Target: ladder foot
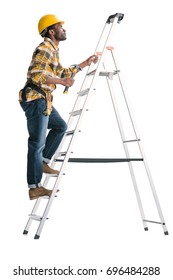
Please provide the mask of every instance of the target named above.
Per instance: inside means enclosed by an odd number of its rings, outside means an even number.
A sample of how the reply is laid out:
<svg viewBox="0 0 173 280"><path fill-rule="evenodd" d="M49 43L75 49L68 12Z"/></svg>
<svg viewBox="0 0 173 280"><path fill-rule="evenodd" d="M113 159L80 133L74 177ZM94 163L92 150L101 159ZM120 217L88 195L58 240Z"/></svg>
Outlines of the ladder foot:
<svg viewBox="0 0 173 280"><path fill-rule="evenodd" d="M23 232L24 235L28 234L28 232L29 231L25 230Z"/></svg>
<svg viewBox="0 0 173 280"><path fill-rule="evenodd" d="M144 230L147 231L148 231L148 227L145 227Z"/></svg>
<svg viewBox="0 0 173 280"><path fill-rule="evenodd" d="M36 234L34 238L35 239L39 239L40 237L40 236Z"/></svg>
<svg viewBox="0 0 173 280"><path fill-rule="evenodd" d="M169 235L168 231L165 231L164 233L165 235Z"/></svg>

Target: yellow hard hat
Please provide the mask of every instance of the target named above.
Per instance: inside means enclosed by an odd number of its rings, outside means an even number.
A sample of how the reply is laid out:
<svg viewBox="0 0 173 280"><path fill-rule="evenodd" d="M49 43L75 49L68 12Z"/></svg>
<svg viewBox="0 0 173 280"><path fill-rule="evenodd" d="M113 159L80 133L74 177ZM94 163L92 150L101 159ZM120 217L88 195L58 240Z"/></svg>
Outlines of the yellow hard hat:
<svg viewBox="0 0 173 280"><path fill-rule="evenodd" d="M38 23L38 30L40 35L43 31L44 30L50 26L54 24L59 23L64 24L64 21L60 20L57 16L52 14L47 14L49 15L43 15L45 16L41 17Z"/></svg>

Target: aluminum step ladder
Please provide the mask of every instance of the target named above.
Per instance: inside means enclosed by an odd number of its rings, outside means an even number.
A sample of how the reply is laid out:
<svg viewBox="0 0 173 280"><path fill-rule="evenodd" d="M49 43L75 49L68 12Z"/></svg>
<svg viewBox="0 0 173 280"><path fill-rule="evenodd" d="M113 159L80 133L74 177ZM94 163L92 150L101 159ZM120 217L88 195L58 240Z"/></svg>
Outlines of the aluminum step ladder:
<svg viewBox="0 0 173 280"><path fill-rule="evenodd" d="M96 67L93 63L90 65L86 74L80 90L77 95L75 103L67 123L68 127L68 130L65 134L58 149L55 154L50 166L53 168L58 161L61 166L59 175L46 175L43 185L46 188L49 181L53 176L55 181L51 197L41 197L37 199L30 215L29 214L29 219L24 230L23 234L28 234L31 224L35 219L39 224L34 239L39 239L45 222L48 218L48 214L54 199L57 195L57 191L60 185L61 180L64 174L66 166L68 162L84 162L93 163L104 162L102 163L111 162L127 162L130 172L137 200L141 216L144 229L146 232L148 229L148 223L154 223L162 225L165 236L168 235L168 231L165 222L152 178L142 146L141 140L137 131L131 111L129 107L129 104L123 88L120 76L120 72L117 67L115 60L114 48L107 45L113 32L115 25L121 22L125 15L117 12L116 14L109 16L105 24L94 53L100 57ZM81 131L83 117L87 111L89 102L96 89L96 83L100 76L106 78L106 82L109 90L121 137L126 158L76 158L72 157L73 149L76 139ZM160 221L155 221L146 219L142 203L132 162L138 162L143 165L150 185ZM126 139L123 125L121 120L113 87L113 81L116 77L120 86L125 104L135 137L132 139ZM135 143L138 148L140 156L136 157L130 157L129 146L131 143ZM105 61L105 57L107 53L109 53L115 69L112 71L106 70ZM47 199L45 208L42 215L37 215L37 212L40 205L41 201ZM61 151L66 142L67 147L65 151Z"/></svg>

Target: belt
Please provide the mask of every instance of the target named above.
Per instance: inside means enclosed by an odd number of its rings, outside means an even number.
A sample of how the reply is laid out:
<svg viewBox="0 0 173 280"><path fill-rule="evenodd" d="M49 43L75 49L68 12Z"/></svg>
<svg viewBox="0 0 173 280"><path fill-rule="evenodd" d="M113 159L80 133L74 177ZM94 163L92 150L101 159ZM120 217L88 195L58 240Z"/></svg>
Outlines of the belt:
<svg viewBox="0 0 173 280"><path fill-rule="evenodd" d="M26 98L27 88L30 88L35 90L41 94L46 100L46 94L41 88L36 85L32 83L27 83L23 89L21 90L22 94L21 96L23 101L26 101Z"/></svg>

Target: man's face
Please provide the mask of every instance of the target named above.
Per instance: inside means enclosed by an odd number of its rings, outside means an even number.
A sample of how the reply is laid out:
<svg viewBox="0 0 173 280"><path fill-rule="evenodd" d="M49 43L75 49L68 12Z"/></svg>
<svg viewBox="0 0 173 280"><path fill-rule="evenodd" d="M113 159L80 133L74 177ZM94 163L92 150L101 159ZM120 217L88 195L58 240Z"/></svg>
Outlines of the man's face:
<svg viewBox="0 0 173 280"><path fill-rule="evenodd" d="M57 23L54 27L53 29L55 33L54 36L54 37L57 41L61 41L66 40L66 32L64 28L62 27L61 23Z"/></svg>

